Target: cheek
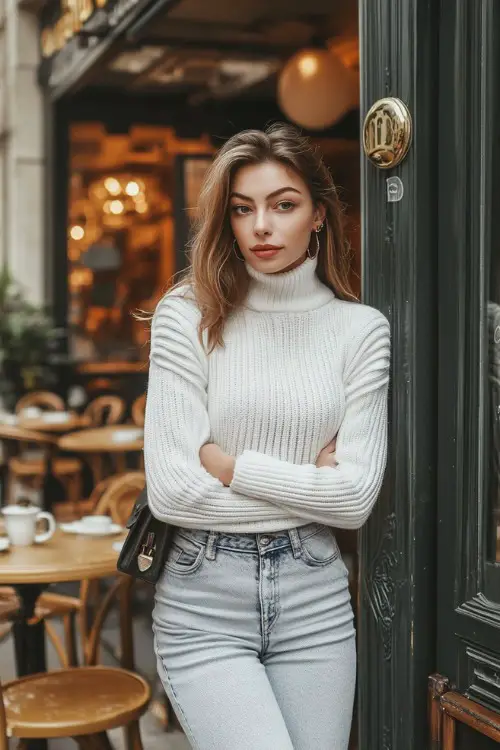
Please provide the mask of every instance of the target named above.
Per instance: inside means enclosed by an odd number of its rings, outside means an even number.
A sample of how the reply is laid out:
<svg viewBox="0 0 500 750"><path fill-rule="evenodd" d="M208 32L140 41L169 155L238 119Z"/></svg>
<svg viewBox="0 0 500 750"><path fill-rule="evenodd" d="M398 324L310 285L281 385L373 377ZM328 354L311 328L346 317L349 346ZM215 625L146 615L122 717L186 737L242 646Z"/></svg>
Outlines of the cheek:
<svg viewBox="0 0 500 750"><path fill-rule="evenodd" d="M231 217L230 221L230 225L234 236L238 242L238 244L246 244L245 239L252 231L252 227L251 220L247 217Z"/></svg>
<svg viewBox="0 0 500 750"><path fill-rule="evenodd" d="M311 231L312 219L308 212L297 211L292 213L280 215L279 218L279 222L281 226L281 230L288 235L293 235L298 238L304 236L309 235Z"/></svg>

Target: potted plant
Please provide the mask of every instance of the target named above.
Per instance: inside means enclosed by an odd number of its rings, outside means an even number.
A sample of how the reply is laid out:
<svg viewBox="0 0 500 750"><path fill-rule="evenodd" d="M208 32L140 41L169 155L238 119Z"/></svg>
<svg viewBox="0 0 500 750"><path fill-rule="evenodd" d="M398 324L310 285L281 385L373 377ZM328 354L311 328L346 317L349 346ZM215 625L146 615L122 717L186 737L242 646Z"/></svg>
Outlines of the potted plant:
<svg viewBox="0 0 500 750"><path fill-rule="evenodd" d="M0 272L0 395L4 408L12 409L20 396L30 390L49 387L53 381L53 374L50 367L51 354L58 334L47 308L35 305L27 301L19 284L13 278L5 267Z"/></svg>

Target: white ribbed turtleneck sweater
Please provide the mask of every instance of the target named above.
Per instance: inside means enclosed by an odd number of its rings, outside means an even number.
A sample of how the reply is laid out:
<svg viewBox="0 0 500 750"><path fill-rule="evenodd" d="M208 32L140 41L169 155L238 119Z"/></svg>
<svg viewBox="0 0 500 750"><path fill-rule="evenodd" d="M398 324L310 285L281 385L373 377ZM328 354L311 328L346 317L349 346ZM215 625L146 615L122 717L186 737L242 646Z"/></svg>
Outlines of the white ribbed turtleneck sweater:
<svg viewBox="0 0 500 750"><path fill-rule="evenodd" d="M202 347L198 337L199 310L188 286L168 293L157 306L152 325L151 358L145 426L145 465L150 507L156 517L179 526L237 532L267 532L289 528L315 520L335 527L358 528L366 521L378 495L386 463L387 395L389 364L389 325L383 314L362 304L340 301L316 276L317 259L308 259L295 269L281 274L263 274L246 265L251 280L246 305L228 319L224 332L225 347L206 355L206 336ZM205 442L213 442L237 459L232 483L228 488L208 473L200 463L199 450ZM320 450L337 434L336 468L314 466Z"/></svg>

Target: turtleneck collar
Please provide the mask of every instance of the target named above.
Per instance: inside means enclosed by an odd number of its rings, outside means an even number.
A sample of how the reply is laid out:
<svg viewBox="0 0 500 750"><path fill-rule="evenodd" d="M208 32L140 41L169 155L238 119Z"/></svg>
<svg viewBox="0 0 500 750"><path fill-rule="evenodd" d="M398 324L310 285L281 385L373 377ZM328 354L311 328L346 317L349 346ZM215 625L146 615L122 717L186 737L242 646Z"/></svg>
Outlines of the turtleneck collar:
<svg viewBox="0 0 500 750"><path fill-rule="evenodd" d="M265 273L256 270L246 262L245 266L251 279L245 306L256 311L283 312L300 312L317 309L325 304L335 297L334 293L322 283L316 274L317 258L307 258L302 264L289 271L278 273Z"/></svg>

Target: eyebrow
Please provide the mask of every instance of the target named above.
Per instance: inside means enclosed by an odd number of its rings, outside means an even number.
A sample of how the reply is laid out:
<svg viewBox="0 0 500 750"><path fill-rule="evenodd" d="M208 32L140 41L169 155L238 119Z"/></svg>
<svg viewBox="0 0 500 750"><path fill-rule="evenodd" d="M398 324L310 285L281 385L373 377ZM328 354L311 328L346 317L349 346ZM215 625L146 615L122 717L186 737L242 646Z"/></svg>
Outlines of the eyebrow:
<svg viewBox="0 0 500 750"><path fill-rule="evenodd" d="M281 188L273 192L266 196L266 200L276 197L281 194L287 192L292 192L296 193L300 195L300 191L292 187L288 186L288 187ZM237 192L232 192L230 198L236 197L245 200L249 202L255 202L252 198Z"/></svg>

